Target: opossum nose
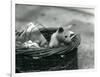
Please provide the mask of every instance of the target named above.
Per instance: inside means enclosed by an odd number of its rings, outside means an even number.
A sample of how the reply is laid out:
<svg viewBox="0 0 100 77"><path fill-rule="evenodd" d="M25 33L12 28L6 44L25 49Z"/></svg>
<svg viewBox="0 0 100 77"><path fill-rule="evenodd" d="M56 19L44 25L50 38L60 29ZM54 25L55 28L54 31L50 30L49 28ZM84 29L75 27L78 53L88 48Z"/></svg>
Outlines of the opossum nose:
<svg viewBox="0 0 100 77"><path fill-rule="evenodd" d="M66 39L68 36L65 36Z"/></svg>

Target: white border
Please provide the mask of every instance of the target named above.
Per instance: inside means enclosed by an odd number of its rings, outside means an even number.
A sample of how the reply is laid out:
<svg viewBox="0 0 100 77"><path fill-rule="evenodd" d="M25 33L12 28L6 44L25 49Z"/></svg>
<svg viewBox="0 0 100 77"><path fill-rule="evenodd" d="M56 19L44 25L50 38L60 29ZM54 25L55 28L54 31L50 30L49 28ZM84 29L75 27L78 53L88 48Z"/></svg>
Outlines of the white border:
<svg viewBox="0 0 100 77"><path fill-rule="evenodd" d="M11 25L12 30L11 28L12 31L11 36L12 41L11 39L12 42L11 47L12 47L11 50L12 51L11 54L12 55L11 58L11 63L12 61L11 66L11 68L12 66L11 71L13 77L15 73L15 3L13 2L12 1L11 6L12 11L11 14L12 12L11 18L12 16L11 20L12 22L11 23L12 27Z"/></svg>
<svg viewBox="0 0 100 77"><path fill-rule="evenodd" d="M90 4L84 3L86 2L80 2L82 1L78 2L75 2L70 0L70 1L65 0L67 1L62 0L56 1L58 0L54 0L48 1L50 0L43 0L45 1L41 0L43 1L35 0L14 0L13 2L17 4L24 4L37 5L45 5L49 6L47 5L52 6L63 6L68 7L66 6L71 7L78 7L91 8L95 8L95 6Z"/></svg>
<svg viewBox="0 0 100 77"><path fill-rule="evenodd" d="M86 3L82 2L84 3L80 2L75 3L72 1L68 1L70 2L64 1L63 3L63 0L60 2L59 2L56 0L54 1L56 2L50 1L49 2L45 0L46 1L42 2L38 0L37 1L35 0L36 1L32 0L13 0L12 3L12 38L11 36L12 40L12 69L11 74L12 72L12 77L25 77L23 76L28 77L34 77L32 76L39 77L43 77L41 76L45 77L49 76L47 77L56 76L57 74L58 77L63 76L64 77L69 76L67 77L71 76L72 73L74 77L74 75L81 77L79 76L82 76L78 73L84 72L83 73L86 77L88 75L89 77L89 74L93 73L98 69L90 69L86 70L88 69L82 70L84 69L80 70L73 70L69 71L71 70L64 71L60 72L62 71L58 71L54 72L55 71L51 72L40 72L26 73L21 73L15 74L15 55L14 57L15 51L15 4L25 4L38 5L42 5L57 6L61 6L76 7L80 7L89 8L87 7L92 8L96 7L95 6L90 4L86 5ZM84 74L87 73L87 75ZM67 76L66 74L67 72Z"/></svg>

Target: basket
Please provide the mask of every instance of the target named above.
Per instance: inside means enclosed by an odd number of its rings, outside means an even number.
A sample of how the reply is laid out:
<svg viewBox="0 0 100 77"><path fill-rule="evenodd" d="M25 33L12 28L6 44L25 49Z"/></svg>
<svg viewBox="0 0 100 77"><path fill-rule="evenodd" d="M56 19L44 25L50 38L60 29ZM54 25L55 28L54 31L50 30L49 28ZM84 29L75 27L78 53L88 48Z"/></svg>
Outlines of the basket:
<svg viewBox="0 0 100 77"><path fill-rule="evenodd" d="M30 72L45 71L49 71L62 70L77 69L78 69L77 57L77 53L78 47L80 44L81 38L80 40L80 36L78 33L72 40L72 41L68 46L64 46L55 48L38 48L40 49L34 48L28 49L20 48L16 48L16 73L23 72ZM47 29L40 29L40 31L44 36L47 40L49 43L50 39L50 38L52 34L53 33L58 29L53 28L49 28ZM63 55L63 57L60 56Z"/></svg>

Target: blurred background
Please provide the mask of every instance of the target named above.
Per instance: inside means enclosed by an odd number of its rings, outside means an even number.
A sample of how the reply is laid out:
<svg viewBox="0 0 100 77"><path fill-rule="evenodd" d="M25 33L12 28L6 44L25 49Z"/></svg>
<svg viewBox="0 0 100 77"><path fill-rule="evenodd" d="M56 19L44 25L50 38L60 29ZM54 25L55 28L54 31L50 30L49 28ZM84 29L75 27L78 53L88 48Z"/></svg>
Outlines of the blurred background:
<svg viewBox="0 0 100 77"><path fill-rule="evenodd" d="M63 26L65 29L68 25L73 24L72 28L70 29L73 31L80 34L81 36L81 44L78 49L78 63L79 69L83 69L92 68L94 67L94 8L85 8L69 7L64 7L48 6L32 5L20 4L16 4L15 7L15 19L16 27L15 27L17 31L21 31L22 28L25 27L26 24L30 22L38 22L45 26L46 27L52 27Z"/></svg>

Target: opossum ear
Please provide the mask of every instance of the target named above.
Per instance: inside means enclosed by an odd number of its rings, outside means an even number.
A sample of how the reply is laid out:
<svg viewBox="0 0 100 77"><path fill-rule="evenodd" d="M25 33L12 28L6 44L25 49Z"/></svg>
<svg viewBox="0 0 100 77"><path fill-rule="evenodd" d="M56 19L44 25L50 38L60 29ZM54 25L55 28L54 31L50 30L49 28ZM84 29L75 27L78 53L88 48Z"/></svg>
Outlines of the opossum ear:
<svg viewBox="0 0 100 77"><path fill-rule="evenodd" d="M68 24L67 29L69 29L73 26L71 25L69 25Z"/></svg>
<svg viewBox="0 0 100 77"><path fill-rule="evenodd" d="M61 27L59 27L58 31L59 33L64 32L64 29Z"/></svg>

